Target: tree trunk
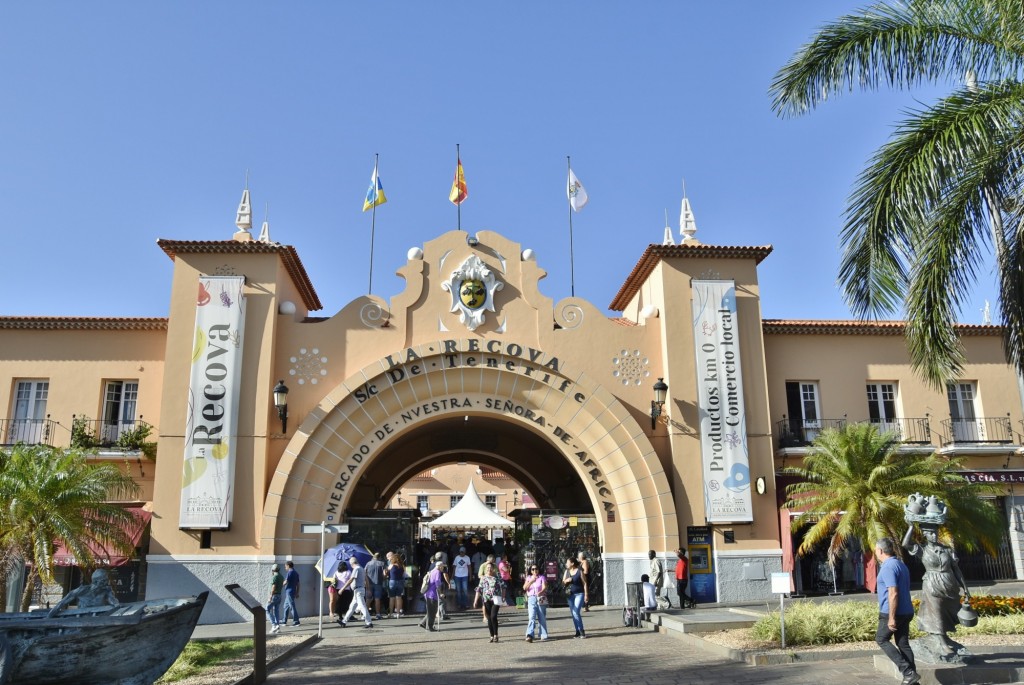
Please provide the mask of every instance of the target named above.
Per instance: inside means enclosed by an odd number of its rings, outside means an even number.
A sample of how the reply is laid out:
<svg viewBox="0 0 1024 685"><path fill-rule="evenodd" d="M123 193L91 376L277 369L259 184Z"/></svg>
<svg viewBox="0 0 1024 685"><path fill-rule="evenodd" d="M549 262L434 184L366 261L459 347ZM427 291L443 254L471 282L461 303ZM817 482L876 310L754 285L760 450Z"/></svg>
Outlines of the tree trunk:
<svg viewBox="0 0 1024 685"><path fill-rule="evenodd" d="M33 565L31 571L26 575L25 586L22 594L21 609L22 612L28 612L31 605L31 601L35 586L35 582L38 577L38 573Z"/></svg>

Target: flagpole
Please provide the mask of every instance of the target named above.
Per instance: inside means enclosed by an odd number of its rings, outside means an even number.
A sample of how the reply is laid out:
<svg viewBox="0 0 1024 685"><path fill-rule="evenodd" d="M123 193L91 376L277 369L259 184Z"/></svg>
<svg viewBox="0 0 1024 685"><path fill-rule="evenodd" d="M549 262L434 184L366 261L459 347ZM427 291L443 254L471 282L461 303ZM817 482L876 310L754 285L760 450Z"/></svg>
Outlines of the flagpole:
<svg viewBox="0 0 1024 685"><path fill-rule="evenodd" d="M372 282L373 262L374 248L375 226L375 214L377 202L376 203L378 188L378 173L379 153L375 153L375 165L373 177L373 198L371 214L371 238L370 253L369 276L368 295L372 293Z"/></svg>
<svg viewBox="0 0 1024 685"><path fill-rule="evenodd" d="M575 297L574 286L574 265L573 242L572 208L571 199L567 192L567 198L569 218L570 257L571 283L571 296ZM569 156L567 154L567 169L570 174L571 172L571 161ZM567 181L567 189L568 187L568 179Z"/></svg>
<svg viewBox="0 0 1024 685"><path fill-rule="evenodd" d="M461 200L457 205L457 227L461 232ZM460 151L460 147L457 142L457 162L456 179L456 183L458 180L458 169L461 162Z"/></svg>

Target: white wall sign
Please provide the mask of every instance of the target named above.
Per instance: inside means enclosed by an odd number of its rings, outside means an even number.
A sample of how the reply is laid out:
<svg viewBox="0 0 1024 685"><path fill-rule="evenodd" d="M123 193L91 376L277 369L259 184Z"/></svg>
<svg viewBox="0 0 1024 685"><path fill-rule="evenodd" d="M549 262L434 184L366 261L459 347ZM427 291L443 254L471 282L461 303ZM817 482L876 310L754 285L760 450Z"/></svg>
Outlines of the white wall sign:
<svg viewBox="0 0 1024 685"><path fill-rule="evenodd" d="M750 477L735 291L735 283L730 280L694 280L692 284L693 314L701 445L702 451L706 517L709 523L748 522L753 521L750 487Z"/></svg>
<svg viewBox="0 0 1024 685"><path fill-rule="evenodd" d="M187 409L179 527L185 529L227 529L232 515L233 490L244 323L244 277L205 277L200 277Z"/></svg>

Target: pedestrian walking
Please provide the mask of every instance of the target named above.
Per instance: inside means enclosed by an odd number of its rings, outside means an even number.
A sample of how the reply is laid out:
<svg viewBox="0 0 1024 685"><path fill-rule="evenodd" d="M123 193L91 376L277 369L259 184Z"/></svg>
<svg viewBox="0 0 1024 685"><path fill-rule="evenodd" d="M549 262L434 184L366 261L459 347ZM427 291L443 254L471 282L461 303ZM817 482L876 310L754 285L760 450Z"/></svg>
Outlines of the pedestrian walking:
<svg viewBox="0 0 1024 685"><path fill-rule="evenodd" d="M584 639L586 636L581 614L581 610L588 600L588 591L583 572L577 559L569 558L566 562L566 567L562 580L566 587L570 610L575 630L574 638Z"/></svg>
<svg viewBox="0 0 1024 685"><path fill-rule="evenodd" d="M577 564L582 573L582 580L584 587L588 589L587 597L584 601L583 610L589 612L590 608L589 603L589 589L591 578L591 565L584 551L579 551L577 555Z"/></svg>
<svg viewBox="0 0 1024 685"><path fill-rule="evenodd" d="M284 580L279 571L279 565L273 564L271 568L272 577L270 587L270 593L266 609L266 613L270 620L272 633L277 633L280 628L281 620L279 611L282 598L282 592Z"/></svg>
<svg viewBox="0 0 1024 685"><path fill-rule="evenodd" d="M434 569L426 572L421 587L421 591L424 597L426 614L419 625L429 631L438 631L439 627L435 624L439 621L439 611L442 589L446 583L444 573L447 566L441 561L436 561Z"/></svg>
<svg viewBox="0 0 1024 685"><path fill-rule="evenodd" d="M291 614L293 626L300 626L299 615L297 609L297 601L299 597L300 585L300 577L294 566L293 562L290 560L285 562L284 588L283 611L284 617L283 624L287 626L289 619L289 614Z"/></svg>
<svg viewBox="0 0 1024 685"><path fill-rule="evenodd" d="M546 579L544 575L538 572L538 566L532 565L529 570L523 586L527 601L528 615L528 624L526 630L526 642L533 642L535 631L539 626L539 637L541 641L548 640L548 634L546 620L546 612L548 604Z"/></svg>
<svg viewBox="0 0 1024 685"><path fill-rule="evenodd" d="M492 562L484 564L484 573L477 587L473 607L482 606L486 617L491 644L498 642L498 614L503 602L500 583L500 579L497 574L496 565Z"/></svg>
<svg viewBox="0 0 1024 685"><path fill-rule="evenodd" d="M370 612L366 605L365 571L359 563L358 559L354 556L350 558L351 574L341 590L343 591L350 585L353 592L353 600L346 613L339 621L342 628L346 627L349 620L357 609L362 610L365 620L365 628L373 628Z"/></svg>
<svg viewBox="0 0 1024 685"><path fill-rule="evenodd" d="M454 557L452 564L454 568L453 577L456 593L456 602L458 611L465 610L469 605L469 596L468 587L470 575L470 571L472 566L471 559L466 553L465 547L460 547L458 555Z"/></svg>
<svg viewBox="0 0 1024 685"><path fill-rule="evenodd" d="M914 685L922 680L917 672L913 653L909 640L909 625L914 616L914 611L910 593L909 569L896 555L893 540L887 537L876 542L875 555L881 562L877 577L877 593L879 605L879 617L876 635L876 642L889 659L894 663L903 675L902 685ZM891 640L895 637L895 646Z"/></svg>

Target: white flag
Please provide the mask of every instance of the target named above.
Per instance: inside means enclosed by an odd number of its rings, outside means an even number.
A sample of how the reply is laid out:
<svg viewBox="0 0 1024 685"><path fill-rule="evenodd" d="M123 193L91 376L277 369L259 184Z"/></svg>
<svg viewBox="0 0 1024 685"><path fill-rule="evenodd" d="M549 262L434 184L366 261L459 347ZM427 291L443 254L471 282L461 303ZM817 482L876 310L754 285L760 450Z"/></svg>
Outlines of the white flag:
<svg viewBox="0 0 1024 685"><path fill-rule="evenodd" d="M587 193L582 185L570 168L569 173L567 187L567 194L571 208L578 212L588 203L588 197Z"/></svg>

